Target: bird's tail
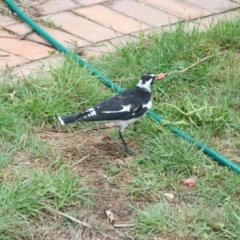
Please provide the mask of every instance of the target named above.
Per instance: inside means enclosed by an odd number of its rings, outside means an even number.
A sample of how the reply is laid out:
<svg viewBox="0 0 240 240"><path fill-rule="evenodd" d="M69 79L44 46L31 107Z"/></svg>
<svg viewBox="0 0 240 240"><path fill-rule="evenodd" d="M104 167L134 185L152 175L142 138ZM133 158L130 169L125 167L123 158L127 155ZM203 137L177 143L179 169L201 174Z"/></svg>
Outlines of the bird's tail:
<svg viewBox="0 0 240 240"><path fill-rule="evenodd" d="M59 116L58 119L62 125L63 125L67 124L72 123L78 120L79 116L79 114L70 114L72 115Z"/></svg>

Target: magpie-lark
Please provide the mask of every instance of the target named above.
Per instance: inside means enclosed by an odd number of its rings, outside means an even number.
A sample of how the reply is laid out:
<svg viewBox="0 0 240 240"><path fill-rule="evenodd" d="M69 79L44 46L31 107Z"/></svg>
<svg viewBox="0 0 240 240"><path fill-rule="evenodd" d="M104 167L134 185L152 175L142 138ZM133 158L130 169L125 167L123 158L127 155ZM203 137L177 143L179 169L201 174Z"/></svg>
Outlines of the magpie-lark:
<svg viewBox="0 0 240 240"><path fill-rule="evenodd" d="M61 124L63 125L75 122L101 121L110 121L115 123L119 128L118 132L124 147L125 152L129 154L133 154L129 149L122 135L123 130L127 127L127 125L135 121L142 116L152 107L151 92L151 87L155 79L161 80L166 76L162 73L158 74L144 73L136 87L126 90L114 96L99 103L83 112L77 114L73 114L64 116L59 116L58 118Z"/></svg>

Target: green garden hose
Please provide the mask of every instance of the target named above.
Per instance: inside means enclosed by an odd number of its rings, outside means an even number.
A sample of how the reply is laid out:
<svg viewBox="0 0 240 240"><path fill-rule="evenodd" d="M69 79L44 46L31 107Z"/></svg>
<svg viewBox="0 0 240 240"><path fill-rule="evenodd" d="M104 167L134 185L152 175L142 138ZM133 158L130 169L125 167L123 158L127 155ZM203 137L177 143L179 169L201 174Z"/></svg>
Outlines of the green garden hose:
<svg viewBox="0 0 240 240"><path fill-rule="evenodd" d="M119 86L115 84L107 77L79 56L74 56L74 54L68 49L56 40L49 34L31 19L23 12L19 9L17 5L11 0L5 0L5 3L24 21L31 27L40 35L50 43L57 49L62 52L68 55L73 55L76 61L83 67L90 71L92 75L94 75L107 87L112 89L116 92L120 92L123 90ZM236 164L209 147L202 143L196 140L181 130L174 126L169 126L170 129L176 134L188 141L196 145L200 149L207 155L211 157L215 160L234 171L240 174L240 166ZM162 117L153 111L149 111L148 114L156 120L156 121L160 122L164 119Z"/></svg>

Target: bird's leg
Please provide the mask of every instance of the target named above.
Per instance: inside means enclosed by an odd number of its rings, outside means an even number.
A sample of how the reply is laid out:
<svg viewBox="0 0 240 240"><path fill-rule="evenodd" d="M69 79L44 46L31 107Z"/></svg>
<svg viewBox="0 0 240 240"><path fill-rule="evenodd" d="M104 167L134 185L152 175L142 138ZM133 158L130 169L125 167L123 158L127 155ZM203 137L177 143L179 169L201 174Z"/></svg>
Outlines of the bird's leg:
<svg viewBox="0 0 240 240"><path fill-rule="evenodd" d="M126 143L123 137L120 128L118 132L119 132L120 139L121 139L124 146L124 150L127 154L131 155L135 155L135 153L128 148Z"/></svg>

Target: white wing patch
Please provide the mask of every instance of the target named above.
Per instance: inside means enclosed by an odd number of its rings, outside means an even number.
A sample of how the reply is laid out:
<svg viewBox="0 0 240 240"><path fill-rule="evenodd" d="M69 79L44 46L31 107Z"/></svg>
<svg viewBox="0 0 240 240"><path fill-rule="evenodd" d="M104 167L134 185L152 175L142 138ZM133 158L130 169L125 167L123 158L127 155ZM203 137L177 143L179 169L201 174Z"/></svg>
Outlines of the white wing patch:
<svg viewBox="0 0 240 240"><path fill-rule="evenodd" d="M86 111L90 113L87 114L88 117L96 116L97 115L95 109L94 108L90 108Z"/></svg>
<svg viewBox="0 0 240 240"><path fill-rule="evenodd" d="M58 117L58 119L62 125L66 125L65 124L61 117Z"/></svg>
<svg viewBox="0 0 240 240"><path fill-rule="evenodd" d="M126 112L130 112L131 105L130 104L126 106L122 105L121 104L122 108L123 109L116 111L104 111L101 113L113 113Z"/></svg>

